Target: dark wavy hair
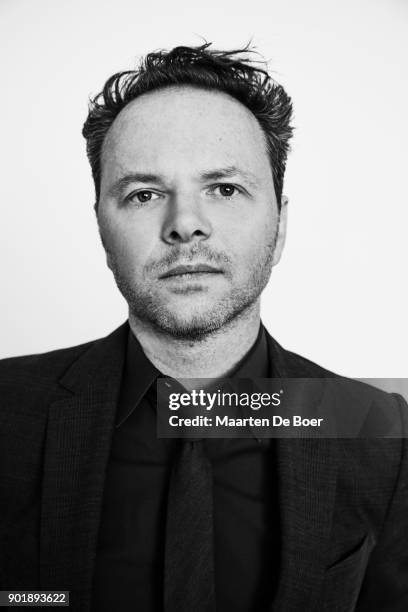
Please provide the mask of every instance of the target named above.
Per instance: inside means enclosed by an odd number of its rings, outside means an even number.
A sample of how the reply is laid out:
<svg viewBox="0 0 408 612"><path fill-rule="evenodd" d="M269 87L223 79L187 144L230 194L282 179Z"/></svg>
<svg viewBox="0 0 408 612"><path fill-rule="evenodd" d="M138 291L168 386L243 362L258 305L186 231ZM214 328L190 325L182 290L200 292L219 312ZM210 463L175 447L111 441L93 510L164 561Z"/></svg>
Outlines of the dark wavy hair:
<svg viewBox="0 0 408 612"><path fill-rule="evenodd" d="M107 80L101 92L90 100L88 115L83 127L82 133L87 142L87 154L91 167L95 186L97 207L100 194L101 162L101 152L105 136L116 117L128 103L145 93L171 86L193 86L227 93L248 108L257 119L265 135L273 176L274 186L279 208L281 203L284 175L290 139L293 131L291 124L292 106L291 100L281 85L275 82L266 70L255 66L252 60L247 57L247 53L253 53L249 46L237 50L223 51L210 49L211 42L195 47L178 46L169 51L161 50L147 54L140 62L138 69L116 73Z"/></svg>

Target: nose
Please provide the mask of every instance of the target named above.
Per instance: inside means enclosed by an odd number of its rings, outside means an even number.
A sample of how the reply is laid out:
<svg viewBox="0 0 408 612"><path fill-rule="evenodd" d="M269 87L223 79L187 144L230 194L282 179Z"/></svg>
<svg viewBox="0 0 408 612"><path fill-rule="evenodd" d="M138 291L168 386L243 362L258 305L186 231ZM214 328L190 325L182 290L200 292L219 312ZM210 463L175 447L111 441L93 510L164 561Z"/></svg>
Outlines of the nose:
<svg viewBox="0 0 408 612"><path fill-rule="evenodd" d="M163 224L162 231L162 238L166 243L171 244L194 242L208 239L211 234L211 224L201 208L200 204L192 194L179 194L173 196L170 201Z"/></svg>

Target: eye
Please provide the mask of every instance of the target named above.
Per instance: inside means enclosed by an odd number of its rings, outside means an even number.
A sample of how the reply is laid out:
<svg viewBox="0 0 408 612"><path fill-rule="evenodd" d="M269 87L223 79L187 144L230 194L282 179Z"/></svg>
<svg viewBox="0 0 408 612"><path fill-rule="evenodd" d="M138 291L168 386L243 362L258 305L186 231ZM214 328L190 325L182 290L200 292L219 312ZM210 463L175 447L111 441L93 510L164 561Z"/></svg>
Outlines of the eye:
<svg viewBox="0 0 408 612"><path fill-rule="evenodd" d="M231 198L241 192L240 191L236 186L227 183L223 183L213 187L211 191L216 195L220 195L224 198Z"/></svg>
<svg viewBox="0 0 408 612"><path fill-rule="evenodd" d="M159 195L155 193L150 190L144 189L145 190L140 190L136 192L133 192L124 199L129 202L140 203L142 204L159 198Z"/></svg>

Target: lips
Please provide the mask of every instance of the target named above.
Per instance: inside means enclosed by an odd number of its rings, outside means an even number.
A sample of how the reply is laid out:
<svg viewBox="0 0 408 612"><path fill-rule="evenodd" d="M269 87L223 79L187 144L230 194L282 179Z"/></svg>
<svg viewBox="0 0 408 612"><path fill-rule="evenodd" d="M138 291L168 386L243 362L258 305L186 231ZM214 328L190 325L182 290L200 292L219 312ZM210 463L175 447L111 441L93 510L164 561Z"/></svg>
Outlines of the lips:
<svg viewBox="0 0 408 612"><path fill-rule="evenodd" d="M168 278L174 276L179 276L187 274L213 273L222 273L221 270L205 264L196 264L194 265L180 265L173 268L169 270L164 274L159 277L162 278Z"/></svg>

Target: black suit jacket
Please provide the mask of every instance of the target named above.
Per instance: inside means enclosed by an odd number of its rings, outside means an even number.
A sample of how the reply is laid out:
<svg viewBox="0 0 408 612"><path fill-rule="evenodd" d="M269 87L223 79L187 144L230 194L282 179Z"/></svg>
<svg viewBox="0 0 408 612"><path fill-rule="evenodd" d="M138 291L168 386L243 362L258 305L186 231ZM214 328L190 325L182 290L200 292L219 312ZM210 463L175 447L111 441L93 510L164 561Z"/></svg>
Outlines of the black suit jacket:
<svg viewBox="0 0 408 612"><path fill-rule="evenodd" d="M89 612L91 587L104 482L123 367L128 326L127 322L106 338L75 347L38 355L8 359L0 361L0 589L71 590L71 612ZM406 439L355 440L351 439L277 439L278 480L281 532L280 573L277 592L270 609L276 612L305 611L408 611L408 464ZM268 335L268 345L276 372L283 377L323 378L335 376L306 359L285 350ZM398 404L406 428L406 404L400 396L387 394L367 386L364 390L368 405L374 400L388 406ZM345 400L353 411L353 392Z"/></svg>

